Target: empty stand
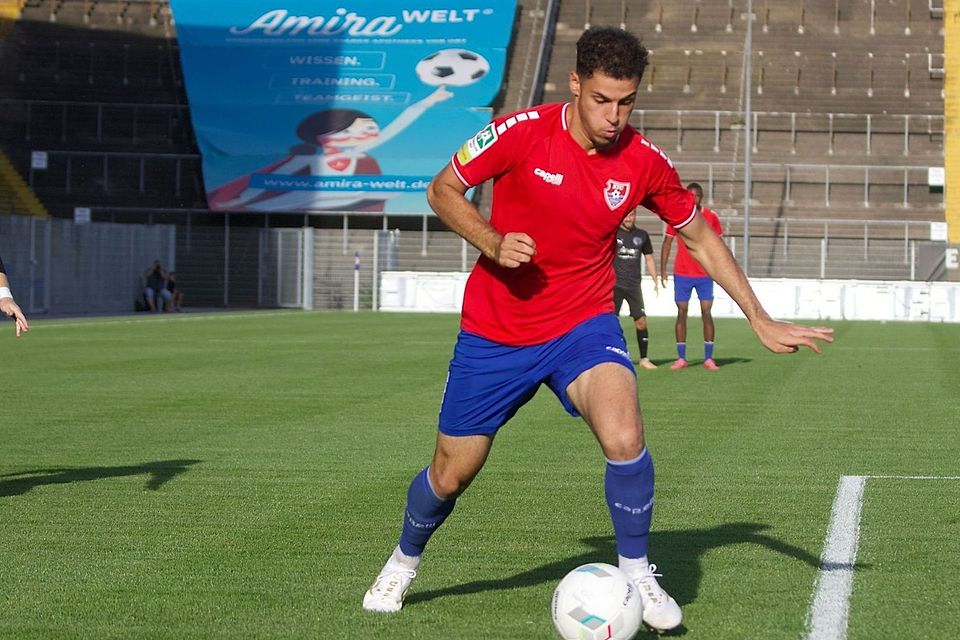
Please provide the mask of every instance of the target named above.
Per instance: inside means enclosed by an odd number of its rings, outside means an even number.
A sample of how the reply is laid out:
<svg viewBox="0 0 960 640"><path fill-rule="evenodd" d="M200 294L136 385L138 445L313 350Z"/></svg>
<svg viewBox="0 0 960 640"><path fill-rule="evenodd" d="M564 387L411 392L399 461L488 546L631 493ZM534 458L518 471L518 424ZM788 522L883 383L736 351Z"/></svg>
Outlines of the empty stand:
<svg viewBox="0 0 960 640"><path fill-rule="evenodd" d="M537 60L549 61L543 88L543 102L568 100L567 73L574 65L574 44L587 24L622 26L642 35L652 55L631 122L671 155L684 181L697 180L707 188L710 206L720 211L731 248L737 252L743 230L743 154L749 143L754 162L751 194L751 273L768 276L909 278L912 244L929 238L929 222L943 220L943 192L926 185L926 170L944 163L942 18L918 0L754 1L753 136L743 139L743 50L746 1L648 0L588 0L582 3L525 0L518 3L505 86L493 105L499 113L525 108L536 88ZM194 305L257 305L259 244L263 227L310 224L315 227L316 275L313 294L321 307L346 308L351 304L353 251L369 257L377 230L399 227L394 255L398 269L432 271L470 268L478 252L443 227L436 218L359 218L223 215L206 212L201 174L182 81L174 26L167 2L140 0L28 0L17 23L5 22L6 42L0 50L0 140L14 167L55 215L68 216L77 205L94 206L96 218L176 224L178 270ZM48 169L30 170L30 152L48 151ZM647 216L646 222L658 248L663 227ZM482 211L489 210L489 192L481 200ZM364 284L367 303L373 286Z"/></svg>

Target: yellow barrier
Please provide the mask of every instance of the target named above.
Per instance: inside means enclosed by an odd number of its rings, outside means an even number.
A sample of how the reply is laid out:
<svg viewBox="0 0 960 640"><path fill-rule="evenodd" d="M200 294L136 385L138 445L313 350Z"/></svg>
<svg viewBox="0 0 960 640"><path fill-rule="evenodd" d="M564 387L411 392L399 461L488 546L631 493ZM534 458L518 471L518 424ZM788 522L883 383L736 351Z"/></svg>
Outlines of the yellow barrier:
<svg viewBox="0 0 960 640"><path fill-rule="evenodd" d="M25 0L0 0L0 19L5 20L16 20L19 16Z"/></svg>
<svg viewBox="0 0 960 640"><path fill-rule="evenodd" d="M960 243L960 0L944 0L944 84L945 98L944 102L945 122L945 216L948 227L948 238L951 243Z"/></svg>
<svg viewBox="0 0 960 640"><path fill-rule="evenodd" d="M0 153L0 212L47 217L48 213L43 205L27 185L11 163L4 153Z"/></svg>

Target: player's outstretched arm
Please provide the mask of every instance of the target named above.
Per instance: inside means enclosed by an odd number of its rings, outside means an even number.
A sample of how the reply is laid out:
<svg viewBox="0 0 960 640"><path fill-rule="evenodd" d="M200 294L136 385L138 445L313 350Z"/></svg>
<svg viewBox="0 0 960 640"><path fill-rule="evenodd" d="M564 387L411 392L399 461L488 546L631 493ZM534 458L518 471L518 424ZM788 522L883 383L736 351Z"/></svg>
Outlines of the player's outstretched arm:
<svg viewBox="0 0 960 640"><path fill-rule="evenodd" d="M487 257L501 266L515 268L531 261L536 252L536 244L527 233L517 232L500 233L485 220L475 206L465 198L467 188L457 177L448 164L432 181L427 190L427 198L430 205L445 224L479 250Z"/></svg>
<svg viewBox="0 0 960 640"><path fill-rule="evenodd" d="M660 257L660 280L663 287L667 287L667 264L670 253L672 247L673 237L665 234L663 240Z"/></svg>
<svg viewBox="0 0 960 640"><path fill-rule="evenodd" d="M745 275L724 243L701 217L697 216L687 225L678 230L691 254L704 268L707 272L738 304L750 323L752 328L764 346L775 353L789 353L798 351L802 345L820 354L820 342L833 342L832 329L824 327L807 327L772 319L759 302Z"/></svg>

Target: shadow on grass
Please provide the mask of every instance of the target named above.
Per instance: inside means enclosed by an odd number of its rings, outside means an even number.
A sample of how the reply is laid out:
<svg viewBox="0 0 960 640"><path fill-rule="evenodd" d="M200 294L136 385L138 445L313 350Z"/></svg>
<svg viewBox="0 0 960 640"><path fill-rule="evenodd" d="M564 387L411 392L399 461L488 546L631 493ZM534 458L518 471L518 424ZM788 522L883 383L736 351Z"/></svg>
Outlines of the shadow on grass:
<svg viewBox="0 0 960 640"><path fill-rule="evenodd" d="M39 486L76 483L111 478L145 475L149 475L145 489L156 490L173 478L187 471L189 467L200 462L199 460L167 460L128 466L113 466L70 468L59 468L37 469L9 474L0 475L0 497L22 495Z"/></svg>
<svg viewBox="0 0 960 640"><path fill-rule="evenodd" d="M820 567L820 560L799 547L788 544L764 533L770 525L758 523L740 522L702 529L664 531L651 534L650 545L655 552L654 559L665 573L662 584L682 607L696 599L702 576L702 557L710 550L725 546L745 544L754 545L790 557L814 567ZM601 561L616 564L617 557L614 538L607 536L580 539L591 548L580 554L499 579L480 580L424 592L413 591L406 599L406 603L411 605L424 602L440 597L472 594L492 590L506 590L548 583L555 584L570 570L582 564Z"/></svg>
<svg viewBox="0 0 960 640"><path fill-rule="evenodd" d="M729 357L727 358L715 358L715 362L721 367L726 366L747 363L752 362L752 358L734 357Z"/></svg>
<svg viewBox="0 0 960 640"><path fill-rule="evenodd" d="M715 362L721 367L752 362L752 358L734 357L726 358L714 358ZM667 369L677 360L675 358L653 359L651 361L659 367L663 367ZM694 368L702 366L703 362L703 358L688 360L688 368Z"/></svg>

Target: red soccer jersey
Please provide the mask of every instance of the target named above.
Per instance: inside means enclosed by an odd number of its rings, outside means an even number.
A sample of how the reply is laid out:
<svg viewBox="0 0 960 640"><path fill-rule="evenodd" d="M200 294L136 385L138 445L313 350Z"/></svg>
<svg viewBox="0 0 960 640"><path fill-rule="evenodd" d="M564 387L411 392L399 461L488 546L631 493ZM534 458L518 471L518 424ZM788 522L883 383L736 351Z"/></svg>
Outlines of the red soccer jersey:
<svg viewBox="0 0 960 640"><path fill-rule="evenodd" d="M624 216L638 205L647 207L676 229L684 226L694 217L693 196L681 186L675 169L663 152L628 125L612 148L589 155L569 134L566 117L571 104L549 104L495 119L460 148L451 161L452 168L465 186L475 186L493 178L493 201L490 223L499 233L524 232L534 240L537 252L532 261L515 269L501 267L481 254L474 267L465 288L461 328L495 342L508 345L534 345L556 338L591 317L613 311L614 259L617 229Z"/></svg>
<svg viewBox="0 0 960 640"><path fill-rule="evenodd" d="M708 275L701 265L694 259L685 245L683 239L677 236L676 228L668 223L665 232L666 236L677 237L677 250L674 263L674 274L689 277L707 277ZM716 213L705 207L701 207L700 211L701 215L718 236L722 236L722 227Z"/></svg>

